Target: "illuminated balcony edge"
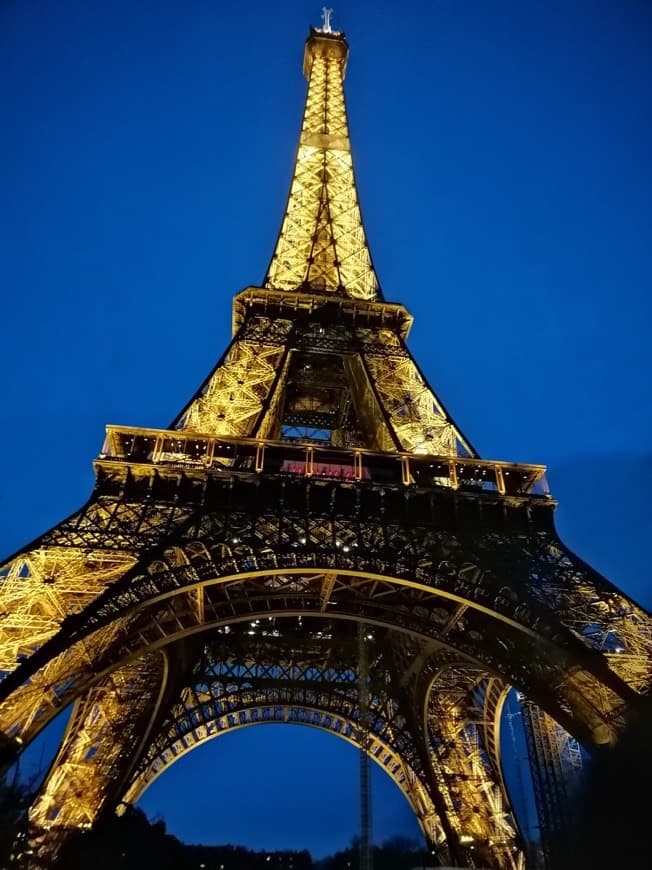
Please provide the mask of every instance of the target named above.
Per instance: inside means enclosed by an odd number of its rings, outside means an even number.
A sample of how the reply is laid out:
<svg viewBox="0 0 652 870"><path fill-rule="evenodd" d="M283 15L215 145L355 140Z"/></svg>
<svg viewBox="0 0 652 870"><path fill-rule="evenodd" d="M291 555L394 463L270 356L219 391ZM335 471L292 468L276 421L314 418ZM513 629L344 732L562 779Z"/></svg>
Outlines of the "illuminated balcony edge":
<svg viewBox="0 0 652 870"><path fill-rule="evenodd" d="M328 291L323 292L308 290L283 290L250 286L233 296L232 329L234 336L245 320L248 308L276 309L280 314L285 311L294 313L299 310L315 313L325 305L337 305L341 319L348 317L352 320L357 320L362 327L365 318L382 326L397 328L402 341L407 340L413 321L413 317L402 304L383 301L369 301L340 296Z"/></svg>
<svg viewBox="0 0 652 870"><path fill-rule="evenodd" d="M342 448L289 443L276 440L207 435L185 431L115 426L106 426L106 437L103 449L95 463L97 468L117 464L179 470L284 474L319 479L338 479L344 482L363 481L421 487L445 487L461 491L482 492L515 498L539 497L552 501L545 477L546 466L477 459L465 457L395 452L378 452L362 448Z"/></svg>

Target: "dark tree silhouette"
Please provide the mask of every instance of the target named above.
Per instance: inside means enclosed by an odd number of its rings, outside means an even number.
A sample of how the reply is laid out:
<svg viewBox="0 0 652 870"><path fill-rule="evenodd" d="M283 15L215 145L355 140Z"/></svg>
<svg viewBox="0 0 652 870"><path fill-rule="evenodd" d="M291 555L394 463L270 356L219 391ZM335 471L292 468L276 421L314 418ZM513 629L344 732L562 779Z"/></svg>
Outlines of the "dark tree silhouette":
<svg viewBox="0 0 652 870"><path fill-rule="evenodd" d="M238 845L210 846L185 844L166 832L165 823L161 820L150 822L140 809L131 808L120 818L111 813L100 818L91 830L72 835L61 851L54 866L57 870L140 870L151 867L157 870L193 870L204 866L209 870L289 870L312 870L313 864L309 851L275 851L255 852Z"/></svg>
<svg viewBox="0 0 652 870"><path fill-rule="evenodd" d="M374 870L411 870L415 867L423 867L426 863L430 864L423 847L417 842L407 838L398 836L389 839L381 846L374 846L372 851ZM354 841L351 847L321 860L313 865L320 870L358 870L360 861L358 844Z"/></svg>
<svg viewBox="0 0 652 870"><path fill-rule="evenodd" d="M633 718L619 742L612 748L605 750L593 760L578 801L578 822L568 842L562 844L556 864L551 870L588 870L598 867L616 870L647 866L652 862L652 851L650 844L648 787L652 779L652 701L648 698L643 706Z"/></svg>
<svg viewBox="0 0 652 870"><path fill-rule="evenodd" d="M27 827L27 812L34 795L35 787L34 782L22 783L16 771L12 773L5 773L0 779L0 868L4 869L9 866L11 857L20 841L25 838Z"/></svg>
<svg viewBox="0 0 652 870"><path fill-rule="evenodd" d="M142 870L149 867L159 870L193 870L204 867L208 870L310 870L314 867L323 870L359 870L359 851L356 843L347 849L314 863L308 851L253 851L241 846L228 845L220 846L187 845L166 832L165 823L160 820L150 822L140 809L130 808L121 818L111 813L100 818L90 831L73 834L62 849L54 866L55 870ZM425 853L419 843L400 837L396 837L373 849L374 870L407 870L424 865Z"/></svg>

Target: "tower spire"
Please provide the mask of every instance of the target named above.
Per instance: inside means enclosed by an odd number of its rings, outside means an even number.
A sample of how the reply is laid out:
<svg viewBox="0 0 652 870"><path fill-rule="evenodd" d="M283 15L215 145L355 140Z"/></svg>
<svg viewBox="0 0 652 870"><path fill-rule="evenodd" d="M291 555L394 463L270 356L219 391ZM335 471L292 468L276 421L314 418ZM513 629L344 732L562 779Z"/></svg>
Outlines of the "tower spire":
<svg viewBox="0 0 652 870"><path fill-rule="evenodd" d="M303 71L309 82L298 149L287 205L275 250L264 282L266 287L283 290L310 290L372 301L382 296L370 256L360 212L354 176L343 86L349 49L344 34L331 29L330 17L332 10L323 8L324 25L322 29L312 28L305 47Z"/></svg>

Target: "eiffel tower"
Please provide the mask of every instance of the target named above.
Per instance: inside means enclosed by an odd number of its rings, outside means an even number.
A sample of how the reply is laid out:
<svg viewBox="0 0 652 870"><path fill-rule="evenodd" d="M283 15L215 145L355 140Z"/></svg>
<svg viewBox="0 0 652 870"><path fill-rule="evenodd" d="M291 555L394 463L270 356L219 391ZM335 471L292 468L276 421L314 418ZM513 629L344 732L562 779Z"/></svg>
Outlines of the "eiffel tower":
<svg viewBox="0 0 652 870"><path fill-rule="evenodd" d="M21 858L25 867L50 866L70 832L90 827L100 815L134 803L157 776L192 749L235 728L274 722L309 724L364 748L404 793L440 863L512 870L525 866L524 842L506 785L501 753L501 725L506 699L518 692L525 721L542 836L550 841L563 830L568 808L568 745L594 752L616 742L652 682L652 621L649 614L569 550L557 535L543 466L482 459L446 409L406 347L412 319L405 307L384 298L369 254L354 179L343 86L349 50L344 34L332 30L327 16L322 27L310 29L302 64L308 88L294 172L277 244L263 282L234 295L232 341L206 380L165 430L110 426L95 465L96 485L86 505L5 562L0 574L0 725L4 763L10 763L68 705L72 712L56 758L31 809L31 847ZM361 642L368 676L360 692Z"/></svg>

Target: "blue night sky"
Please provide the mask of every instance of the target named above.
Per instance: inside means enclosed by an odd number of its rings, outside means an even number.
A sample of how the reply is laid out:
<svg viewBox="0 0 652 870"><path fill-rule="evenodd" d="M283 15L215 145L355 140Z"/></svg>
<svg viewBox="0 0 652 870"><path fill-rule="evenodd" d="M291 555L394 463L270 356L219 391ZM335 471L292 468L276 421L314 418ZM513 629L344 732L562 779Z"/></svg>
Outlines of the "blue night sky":
<svg viewBox="0 0 652 870"><path fill-rule="evenodd" d="M546 464L553 494L559 501L557 528L568 545L647 609L652 603L646 556L652 531L648 504L652 488L651 395L652 9L650 0L439 0L397 3L344 0L335 7L333 26L346 32L351 48L346 87L359 192L372 255L386 298L404 303L416 317L409 345L434 388L483 457ZM4 459L0 507L2 555L11 554L83 504L93 485L92 466L107 423L166 427L212 367L230 338L231 296L262 280L276 239L289 186L305 93L300 61L309 24L320 24L320 3L301 0L223 4L206 0L0 0L0 280L4 327L0 388L0 452ZM317 857L347 845L358 828L357 752L343 742L300 727L267 726L238 732L194 752L155 783L141 801L146 813L163 815L170 831L189 842L236 842L256 848L310 848ZM396 787L377 770L373 798L375 839L418 830Z"/></svg>

